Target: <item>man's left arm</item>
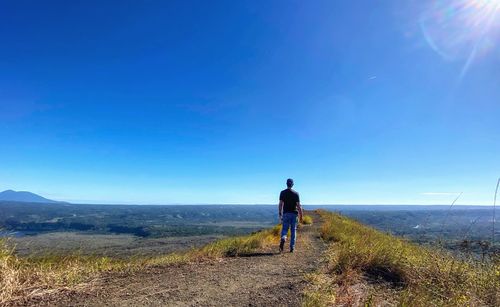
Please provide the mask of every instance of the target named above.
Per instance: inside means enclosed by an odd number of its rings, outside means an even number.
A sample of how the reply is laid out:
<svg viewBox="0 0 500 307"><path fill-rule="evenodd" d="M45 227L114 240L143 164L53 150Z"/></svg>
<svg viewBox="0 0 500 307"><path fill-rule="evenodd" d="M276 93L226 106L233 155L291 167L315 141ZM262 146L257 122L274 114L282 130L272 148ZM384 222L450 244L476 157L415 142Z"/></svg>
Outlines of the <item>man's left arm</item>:
<svg viewBox="0 0 500 307"><path fill-rule="evenodd" d="M299 222L302 223L303 219L303 211L301 206L300 201L297 202L297 206L299 217Z"/></svg>

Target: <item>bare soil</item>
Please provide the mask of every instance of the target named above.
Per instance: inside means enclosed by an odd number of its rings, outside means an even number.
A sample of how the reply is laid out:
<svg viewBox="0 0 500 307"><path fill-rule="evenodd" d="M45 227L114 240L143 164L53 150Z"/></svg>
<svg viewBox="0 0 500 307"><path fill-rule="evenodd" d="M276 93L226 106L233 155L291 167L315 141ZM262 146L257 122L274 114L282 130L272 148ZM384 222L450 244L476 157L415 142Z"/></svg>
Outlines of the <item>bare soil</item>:
<svg viewBox="0 0 500 307"><path fill-rule="evenodd" d="M67 290L41 296L19 303L25 305L50 306L205 306L300 306L304 289L307 284L304 274L314 272L319 266L325 246L319 237L318 227L320 223L319 216L311 212L314 221L312 225L303 226L299 231L295 252L290 254L286 248L283 254L278 254L278 246L268 247L251 254L211 261L173 266L160 266L133 273L113 273L107 274L78 290Z"/></svg>

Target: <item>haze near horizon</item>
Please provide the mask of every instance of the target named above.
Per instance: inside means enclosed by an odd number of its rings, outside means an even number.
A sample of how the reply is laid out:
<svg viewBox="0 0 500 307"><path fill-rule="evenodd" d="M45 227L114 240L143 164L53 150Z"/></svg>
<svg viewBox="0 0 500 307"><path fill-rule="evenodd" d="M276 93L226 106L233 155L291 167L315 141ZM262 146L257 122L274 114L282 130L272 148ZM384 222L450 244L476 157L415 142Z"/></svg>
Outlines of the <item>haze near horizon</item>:
<svg viewBox="0 0 500 307"><path fill-rule="evenodd" d="M51 199L80 203L136 203L143 204L198 203L275 203L287 177L293 177L304 204L449 204L463 191L456 205L491 205L500 168L500 70L500 0L392 1L367 7L366 1L331 2L265 1L180 1L116 2L18 1L0 4L0 32L4 42L0 52L0 162L0 190L27 190Z"/></svg>

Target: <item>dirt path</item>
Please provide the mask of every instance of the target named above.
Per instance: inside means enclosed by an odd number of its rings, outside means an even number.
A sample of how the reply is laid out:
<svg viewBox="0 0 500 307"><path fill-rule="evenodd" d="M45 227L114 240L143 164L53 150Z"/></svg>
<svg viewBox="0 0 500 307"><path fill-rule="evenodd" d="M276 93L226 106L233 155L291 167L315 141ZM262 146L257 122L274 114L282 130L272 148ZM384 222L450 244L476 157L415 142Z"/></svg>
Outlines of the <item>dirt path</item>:
<svg viewBox="0 0 500 307"><path fill-rule="evenodd" d="M81 291L60 293L52 298L44 298L37 302L30 302L36 305L83 306L138 306L142 305L163 306L299 306L305 285L304 274L312 272L318 267L322 252L325 247L318 234L319 216L313 213L314 224L300 228L295 253L276 254L277 247L261 250L253 254L242 257L227 258L217 261L166 267L156 267L132 274L112 274L94 282L91 291Z"/></svg>

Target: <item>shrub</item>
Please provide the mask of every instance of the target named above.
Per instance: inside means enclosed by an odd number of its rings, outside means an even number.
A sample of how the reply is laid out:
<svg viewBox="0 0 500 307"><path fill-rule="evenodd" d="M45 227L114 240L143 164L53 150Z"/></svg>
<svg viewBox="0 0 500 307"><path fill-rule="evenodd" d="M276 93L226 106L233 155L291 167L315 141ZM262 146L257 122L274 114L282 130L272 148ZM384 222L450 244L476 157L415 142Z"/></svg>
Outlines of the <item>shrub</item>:
<svg viewBox="0 0 500 307"><path fill-rule="evenodd" d="M312 217L308 215L304 215L302 220L302 224L307 225L309 225L313 223L313 221Z"/></svg>

